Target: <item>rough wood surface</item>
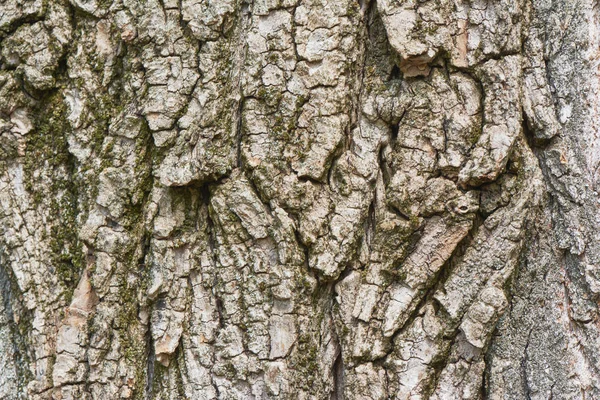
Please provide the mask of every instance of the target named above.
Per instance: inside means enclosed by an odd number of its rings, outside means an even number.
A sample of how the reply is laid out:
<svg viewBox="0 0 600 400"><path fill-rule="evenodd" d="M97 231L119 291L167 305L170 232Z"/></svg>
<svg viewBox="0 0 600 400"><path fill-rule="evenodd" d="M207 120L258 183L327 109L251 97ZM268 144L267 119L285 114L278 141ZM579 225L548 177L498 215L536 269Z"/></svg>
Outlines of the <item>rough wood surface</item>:
<svg viewBox="0 0 600 400"><path fill-rule="evenodd" d="M436 399L600 399L600 148L599 9L593 0L1 0L0 5L0 399Z"/></svg>

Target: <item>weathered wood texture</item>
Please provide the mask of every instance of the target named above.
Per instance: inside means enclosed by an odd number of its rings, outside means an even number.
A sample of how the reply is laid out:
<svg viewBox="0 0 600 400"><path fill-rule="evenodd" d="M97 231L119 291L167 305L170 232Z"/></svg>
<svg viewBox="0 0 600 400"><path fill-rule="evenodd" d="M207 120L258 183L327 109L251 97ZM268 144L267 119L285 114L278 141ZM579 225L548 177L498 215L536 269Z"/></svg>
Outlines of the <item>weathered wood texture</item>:
<svg viewBox="0 0 600 400"><path fill-rule="evenodd" d="M91 0L2 0L0 8L0 399L508 399L600 399L600 292L599 99L600 16L593 0Z"/></svg>

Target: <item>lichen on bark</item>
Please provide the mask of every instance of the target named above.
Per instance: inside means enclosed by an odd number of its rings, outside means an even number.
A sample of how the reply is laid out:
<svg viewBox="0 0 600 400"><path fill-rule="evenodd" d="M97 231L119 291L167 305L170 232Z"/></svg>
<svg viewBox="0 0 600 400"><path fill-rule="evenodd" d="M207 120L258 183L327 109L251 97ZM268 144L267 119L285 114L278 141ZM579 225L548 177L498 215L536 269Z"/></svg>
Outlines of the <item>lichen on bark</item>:
<svg viewBox="0 0 600 400"><path fill-rule="evenodd" d="M7 399L482 399L600 399L597 338L600 250L598 243L598 145L597 8L591 1L539 0L460 1L370 0L215 0L5 0L0 9L0 395Z"/></svg>

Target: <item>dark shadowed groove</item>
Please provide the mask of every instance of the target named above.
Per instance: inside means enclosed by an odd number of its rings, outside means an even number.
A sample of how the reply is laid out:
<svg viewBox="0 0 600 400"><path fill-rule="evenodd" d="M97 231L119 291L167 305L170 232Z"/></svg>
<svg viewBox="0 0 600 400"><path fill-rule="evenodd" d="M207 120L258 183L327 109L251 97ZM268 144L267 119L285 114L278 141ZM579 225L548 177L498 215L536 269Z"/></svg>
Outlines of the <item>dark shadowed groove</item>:
<svg viewBox="0 0 600 400"><path fill-rule="evenodd" d="M340 347L332 368L334 386L333 391L331 395L331 400L344 400L344 366L342 354L341 347Z"/></svg>
<svg viewBox="0 0 600 400"><path fill-rule="evenodd" d="M147 349L146 372L145 399L149 400L153 399L153 395L154 377L156 357L155 354L153 341L150 326L148 325L146 332L146 345Z"/></svg>

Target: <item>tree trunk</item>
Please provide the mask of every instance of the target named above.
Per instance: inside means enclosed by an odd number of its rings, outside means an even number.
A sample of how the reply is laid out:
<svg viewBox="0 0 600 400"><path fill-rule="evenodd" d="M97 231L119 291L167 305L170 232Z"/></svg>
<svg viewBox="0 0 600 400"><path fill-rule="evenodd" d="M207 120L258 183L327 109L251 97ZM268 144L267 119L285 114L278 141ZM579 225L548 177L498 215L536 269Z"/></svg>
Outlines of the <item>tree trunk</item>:
<svg viewBox="0 0 600 400"><path fill-rule="evenodd" d="M600 201L598 186L600 161L598 49L600 45L599 8L592 0L296 0L3 0L0 11L0 396L4 399L600 399Z"/></svg>

